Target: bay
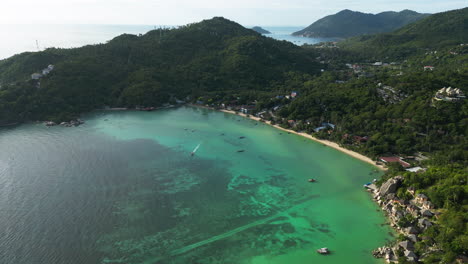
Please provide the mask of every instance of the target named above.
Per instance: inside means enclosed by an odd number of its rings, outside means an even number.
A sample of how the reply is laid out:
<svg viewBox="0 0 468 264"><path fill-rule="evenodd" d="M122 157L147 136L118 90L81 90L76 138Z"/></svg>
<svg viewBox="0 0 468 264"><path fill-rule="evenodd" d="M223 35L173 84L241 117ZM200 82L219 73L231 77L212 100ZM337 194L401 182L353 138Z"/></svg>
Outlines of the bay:
<svg viewBox="0 0 468 264"><path fill-rule="evenodd" d="M381 175L370 165L323 145L242 117L200 108L181 107L153 112L94 112L85 116L86 124L76 128L54 127L48 128L41 124L27 124L0 131L0 263L50 263L243 263L248 264L279 263L381 263L372 257L371 250L386 243L392 237L383 215L361 186L365 183ZM328 256L317 255L315 249L328 246L333 252ZM308 183L309 178L317 178L317 183ZM197 147L195 155L189 155Z"/></svg>

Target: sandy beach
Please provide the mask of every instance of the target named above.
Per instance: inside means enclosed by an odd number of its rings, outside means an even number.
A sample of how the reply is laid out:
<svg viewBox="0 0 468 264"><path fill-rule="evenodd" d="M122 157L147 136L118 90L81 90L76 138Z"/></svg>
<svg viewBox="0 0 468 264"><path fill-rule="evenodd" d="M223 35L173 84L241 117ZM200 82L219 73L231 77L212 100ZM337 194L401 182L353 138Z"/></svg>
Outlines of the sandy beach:
<svg viewBox="0 0 468 264"><path fill-rule="evenodd" d="M295 134L309 139L320 143L327 146L335 149L362 161L366 162L384 171L388 169L382 165L377 165L373 160L368 157L361 154L342 147L336 143L331 141L318 139L308 134L300 132L297 132L293 130L283 128L278 125L272 125L269 121L265 121L265 123L270 125L278 129L282 130L286 132ZM262 119L257 117L241 113L237 113L233 111L223 109L218 111L241 116L257 121L259 121Z"/></svg>

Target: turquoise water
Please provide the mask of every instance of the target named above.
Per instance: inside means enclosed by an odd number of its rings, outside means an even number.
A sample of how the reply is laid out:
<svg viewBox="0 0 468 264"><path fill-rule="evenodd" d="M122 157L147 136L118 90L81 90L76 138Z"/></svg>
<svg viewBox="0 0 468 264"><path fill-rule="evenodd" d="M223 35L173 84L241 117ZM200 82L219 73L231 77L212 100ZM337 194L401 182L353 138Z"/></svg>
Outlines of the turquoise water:
<svg viewBox="0 0 468 264"><path fill-rule="evenodd" d="M39 124L30 124L11 129L0 130L0 249L0 263L239 263L243 264L284 263L380 263L371 256L371 250L386 243L391 237L383 216L361 185L380 175L372 166L317 143L238 116L197 108L183 107L175 109L150 112L96 112L85 116L86 124L76 128L53 127L47 128ZM328 256L317 255L315 249L327 246L334 253ZM317 178L317 183L306 182L310 178ZM199 145L194 156L189 154Z"/></svg>

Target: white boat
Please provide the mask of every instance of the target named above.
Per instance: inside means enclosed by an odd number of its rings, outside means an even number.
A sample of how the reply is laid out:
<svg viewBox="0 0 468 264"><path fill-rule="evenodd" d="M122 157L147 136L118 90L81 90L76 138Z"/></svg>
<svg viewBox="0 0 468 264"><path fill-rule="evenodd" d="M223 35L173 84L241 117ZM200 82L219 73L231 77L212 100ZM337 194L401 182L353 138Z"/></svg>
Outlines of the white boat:
<svg viewBox="0 0 468 264"><path fill-rule="evenodd" d="M317 253L322 254L328 254L331 252L327 249L329 248L319 248L321 249L317 249Z"/></svg>

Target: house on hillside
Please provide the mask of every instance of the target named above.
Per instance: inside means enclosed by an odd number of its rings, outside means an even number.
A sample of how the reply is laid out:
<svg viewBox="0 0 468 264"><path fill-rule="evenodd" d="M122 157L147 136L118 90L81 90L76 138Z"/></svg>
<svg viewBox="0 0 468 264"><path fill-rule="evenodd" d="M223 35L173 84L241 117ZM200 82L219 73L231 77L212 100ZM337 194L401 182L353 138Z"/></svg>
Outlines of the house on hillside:
<svg viewBox="0 0 468 264"><path fill-rule="evenodd" d="M405 240L407 241L403 241L399 243L398 242L398 246L404 250L414 250L414 245L411 241Z"/></svg>
<svg viewBox="0 0 468 264"><path fill-rule="evenodd" d="M42 75L44 75L44 76L48 74L54 69L54 65L48 65L48 67L42 70Z"/></svg>
<svg viewBox="0 0 468 264"><path fill-rule="evenodd" d="M421 204L426 201L428 201L428 197L424 194L420 193L421 194L417 194L416 197L415 201L420 204Z"/></svg>
<svg viewBox="0 0 468 264"><path fill-rule="evenodd" d="M446 101L451 102L458 101L462 100L466 98L465 94L459 88L455 88L447 87L449 88L444 87L438 91L437 92L433 99L437 101Z"/></svg>
<svg viewBox="0 0 468 264"><path fill-rule="evenodd" d="M40 80L38 79L42 78L43 75L39 73L34 73L31 75L31 79L36 80Z"/></svg>
<svg viewBox="0 0 468 264"><path fill-rule="evenodd" d="M424 201L421 206L423 209L434 209L434 206L432 202L428 201Z"/></svg>

